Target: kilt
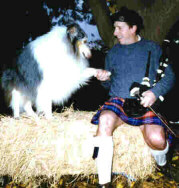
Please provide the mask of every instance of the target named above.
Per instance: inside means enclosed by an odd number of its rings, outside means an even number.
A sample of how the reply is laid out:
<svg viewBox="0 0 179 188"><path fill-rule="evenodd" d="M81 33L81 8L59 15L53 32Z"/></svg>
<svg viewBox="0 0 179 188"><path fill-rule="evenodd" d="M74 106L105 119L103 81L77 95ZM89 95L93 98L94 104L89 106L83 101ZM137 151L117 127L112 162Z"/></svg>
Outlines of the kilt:
<svg viewBox="0 0 179 188"><path fill-rule="evenodd" d="M137 126L144 125L149 124L147 125L152 124L159 125L163 127L166 133L167 139L168 137L169 141L170 145L173 139L172 135L167 131L166 127L162 121L151 111L147 111L143 116L137 117L128 117L125 113L123 109L123 105L125 100L122 98L118 97L114 97L103 103L105 104L101 106L97 112L92 118L91 123L98 125L99 123L99 119L100 115L103 110L110 110L114 112L121 120L130 125Z"/></svg>

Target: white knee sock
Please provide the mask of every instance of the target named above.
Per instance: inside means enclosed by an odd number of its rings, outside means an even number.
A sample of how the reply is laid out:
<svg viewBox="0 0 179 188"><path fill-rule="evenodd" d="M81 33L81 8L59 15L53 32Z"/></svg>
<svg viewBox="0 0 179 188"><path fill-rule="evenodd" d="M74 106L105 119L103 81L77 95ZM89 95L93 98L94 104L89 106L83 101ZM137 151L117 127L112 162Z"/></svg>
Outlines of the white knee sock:
<svg viewBox="0 0 179 188"><path fill-rule="evenodd" d="M153 156L156 162L159 166L163 166L167 163L166 156L167 153L169 149L169 145L167 141L167 145L165 149L163 150L154 150L150 148L151 152L151 153Z"/></svg>
<svg viewBox="0 0 179 188"><path fill-rule="evenodd" d="M96 159L97 170L98 172L99 184L105 184L109 182L111 182L111 171L112 167L113 149L113 143L112 136L98 136L96 137L95 138L95 147L99 147L98 155Z"/></svg>

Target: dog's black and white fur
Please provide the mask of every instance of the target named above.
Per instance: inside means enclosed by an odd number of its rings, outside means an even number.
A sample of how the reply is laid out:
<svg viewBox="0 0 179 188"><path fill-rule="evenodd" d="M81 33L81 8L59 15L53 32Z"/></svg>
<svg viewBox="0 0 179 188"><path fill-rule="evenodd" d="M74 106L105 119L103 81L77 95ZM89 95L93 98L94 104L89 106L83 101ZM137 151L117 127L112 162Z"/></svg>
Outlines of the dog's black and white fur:
<svg viewBox="0 0 179 188"><path fill-rule="evenodd" d="M47 119L52 118L52 103L57 104L62 104L69 99L72 93L78 89L88 81L90 77L95 76L97 70L93 68L89 68L87 58L91 57L91 52L86 43L87 41L87 37L85 33L78 24L74 23L67 26L55 26L46 34L36 38L36 39L28 44L23 50L17 60L15 69L9 69L3 72L2 79L2 88L11 96L10 106L12 109L14 118L18 118L23 110L30 116L36 116L36 113L32 110L32 105L36 105L37 113L43 113Z"/></svg>

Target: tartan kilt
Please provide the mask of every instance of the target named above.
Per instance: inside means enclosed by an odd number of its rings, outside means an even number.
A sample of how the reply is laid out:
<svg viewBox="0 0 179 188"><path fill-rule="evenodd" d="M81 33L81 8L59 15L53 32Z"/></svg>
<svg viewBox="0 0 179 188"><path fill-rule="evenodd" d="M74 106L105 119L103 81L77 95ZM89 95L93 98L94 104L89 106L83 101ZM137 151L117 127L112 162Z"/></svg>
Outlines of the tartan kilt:
<svg viewBox="0 0 179 188"><path fill-rule="evenodd" d="M114 97L103 103L105 104L101 106L97 112L92 118L91 123L97 125L99 124L99 119L100 115L103 110L110 110L114 112L121 120L130 125L137 126L149 124L153 124L162 126L164 129L166 133L166 137L169 141L170 145L173 139L172 135L169 133L164 124L152 111L147 111L143 116L137 117L128 117L125 113L123 109L123 106L125 99L118 97Z"/></svg>

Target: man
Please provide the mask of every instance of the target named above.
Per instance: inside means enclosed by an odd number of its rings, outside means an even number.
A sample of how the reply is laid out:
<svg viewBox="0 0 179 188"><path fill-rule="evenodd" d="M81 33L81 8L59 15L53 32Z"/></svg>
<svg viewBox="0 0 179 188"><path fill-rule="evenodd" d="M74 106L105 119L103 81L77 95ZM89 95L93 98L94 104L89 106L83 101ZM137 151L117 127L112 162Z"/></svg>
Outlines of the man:
<svg viewBox="0 0 179 188"><path fill-rule="evenodd" d="M137 12L128 9L124 7L118 12L114 14L113 18L115 30L114 31L114 36L118 39L119 43L114 46L107 54L105 62L105 70L99 70L97 74L97 79L101 81L104 86L109 89L110 100L104 104L94 116L91 123L98 124L98 127L95 139L95 146L100 148L99 149L96 155L99 183L99 187L108 187L111 180L111 172L113 152L113 142L112 138L113 132L116 128L125 122L129 124L139 126L143 134L145 142L147 143L151 150L151 152L155 159L158 165L163 166L166 164L166 154L169 148L169 145L166 139L165 128L164 124L150 110L140 117L131 117L127 116L123 109L124 101L128 98L132 98L130 95L129 89L134 82L141 83L144 76L145 77L147 62L148 62L149 52L151 53L150 62L149 73L148 77L151 85L153 85L156 78L157 70L159 67L159 60L162 54L160 46L155 42L143 39L139 35L140 31L143 27L143 21ZM160 95L164 96L171 89L174 84L174 74L169 64L165 70L165 76L157 82L155 86L142 93L141 102L140 102L143 107L149 107L153 105ZM109 76L109 72L111 72L111 76Z"/></svg>

